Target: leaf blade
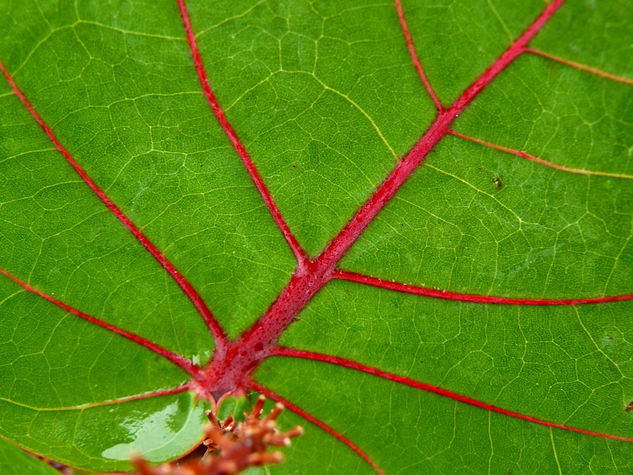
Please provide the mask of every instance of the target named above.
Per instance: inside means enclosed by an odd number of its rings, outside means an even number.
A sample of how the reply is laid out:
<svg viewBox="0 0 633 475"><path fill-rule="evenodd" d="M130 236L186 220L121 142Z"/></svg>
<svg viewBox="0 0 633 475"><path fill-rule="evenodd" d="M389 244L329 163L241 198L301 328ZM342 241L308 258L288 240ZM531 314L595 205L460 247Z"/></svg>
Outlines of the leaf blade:
<svg viewBox="0 0 633 475"><path fill-rule="evenodd" d="M504 144L503 128L495 127L495 121L491 118L502 99L519 107L528 104L529 90L505 86L508 78L514 74L519 81L531 73L539 80L538 68L543 66L543 59L550 59L519 46L504 56L482 78L486 91L469 106L470 101L480 92L477 85L466 92L453 108L456 114L468 105L463 117L456 122L457 131L464 130L478 141L466 141L457 134L445 138L452 118L440 127L442 141L435 147L436 140L423 153L422 160L432 148L434 153L420 170L417 170L401 190L397 190L418 163L394 187L397 194L381 213L382 204L349 239L342 239L350 246L354 244L350 252L345 256L343 268L386 279L395 278L410 284L436 286L464 292L533 298L577 298L577 282L581 281L582 296L600 298L601 295L613 295L611 291L624 293L626 278L631 267L627 262L627 222L619 218L627 212L628 192L622 185L616 185L615 196L618 198L605 204L598 198L615 194L610 180L625 174L619 171L612 172L609 165L596 173L560 177L561 171L586 170L586 163L575 163L554 169L558 156L528 163L526 160L509 166L507 155L513 155L512 160L529 156L521 154L526 140L514 142L519 134L511 129ZM504 309L503 307L475 306L456 302L436 302L333 281L317 294L319 288L327 283L334 266L347 249L345 245L335 252L330 261L317 259L293 274L291 284L280 295L295 300L284 320L273 329L265 315L279 316L269 309L255 327L251 327L231 348L246 354L240 358L254 357L249 351L256 352L259 330L273 330L266 343L274 354L274 342L306 302L308 308L299 316L300 321L293 325L283 337L286 344L313 350L325 344L325 352L345 356L346 351L361 360L370 358L393 366L395 372L404 376L418 365L414 360L409 367L401 365L419 351L424 340L421 334L411 334L410 326L420 324L414 317L419 316L423 321L432 317L437 328L429 325L428 329L441 334L454 332L451 341L460 343L454 348L449 341L441 342L445 349L459 362L443 371L421 372L421 374L444 381L466 394L477 394L483 401L497 397L525 408L525 413L551 415L554 420L570 416L566 404L571 397L557 389L559 384L568 385L577 411L571 413L583 425L599 422L609 429L629 431L629 421L618 404L628 397L629 384L625 333L618 333L626 324L618 313L622 308L626 313L627 303L608 304L608 306L586 306L581 308L556 308L548 313L539 308ZM347 9L340 5L300 10L303 5L291 5L286 11L282 5L231 5L239 13L226 15L218 21L209 20L209 14L223 16L228 10L221 9L212 12L192 2L192 17L202 25L201 44L204 59L216 67L218 64L228 65L229 75L218 78L220 102L227 105L231 121L241 137L244 137L256 166L260 169L291 228L312 255L319 251L338 231L353 212L371 193L392 165L377 158L367 162L371 172L362 178L364 170L360 166L351 175L344 168L345 186L336 188L336 173L297 185L297 178L287 173L275 184L280 166L288 168L289 162L274 156L281 150L289 157L298 136L308 135L319 128L314 120L301 122L301 126L274 131L283 114L294 108L300 111L307 108L303 92L312 89L308 95L307 110L319 102L318 113L334 119L337 126L356 125L347 129L346 136L324 135L328 138L321 141L327 145L341 138L337 147L344 151L345 141L363 140L370 136L375 146L368 147L364 140L364 151L373 156L404 155L408 143L413 143L415 128L396 126L406 124L406 119L382 107L380 92L393 93L395 75L387 74L386 88L369 87L371 94L359 94L349 89L349 79L368 70L374 75L385 72L384 64L360 64L352 61L345 70L327 69L341 60L341 43L325 37L316 49L310 47L310 33L319 35L319 15L330 14L329 18L321 18L321 33L348 35L351 58L396 43L396 35L389 35L386 25L398 26L397 9L387 3ZM307 407L319 413L325 422L335 425L347 421L342 429L357 434L357 425L350 417L356 415L363 428L372 428L373 438L359 432L357 436L390 470L411 470L417 464L403 456L395 456L393 450L386 449L376 436L382 427L365 414L350 406L354 402L345 399L345 389L325 384L315 390L316 396L302 394L303 384L294 384L308 373L313 382L331 379L344 382L347 387L363 388L357 395L363 409L375 408L375 414L387 418L396 413L401 422L427 405L438 404L438 420L442 419L443 429L450 427L450 407L422 396L364 378L365 375L353 375L339 369L329 369L314 364L311 368L302 362L279 362L279 357L264 364L257 374L281 394L293 393L293 400L305 401ZM459 445L469 454L467 467L507 469L510 464L518 469L535 468L538 462L543 462L538 468L596 467L594 459L585 456L597 454L599 467L607 467L612 462L612 469L627 468L625 444L615 446L590 439L579 444L577 439L553 432L540 432L523 426L515 426L514 422L495 419L487 413L487 435L485 414L468 412L463 428L475 427L480 436L476 444L459 437ZM238 184L231 188L241 193L248 192L253 197L252 205L259 201L259 207L252 208L254 219L231 222L243 234L248 229L248 238L242 248L259 241L268 253L259 253L260 262L256 265L242 267L240 272L258 270L260 276L257 282L243 288L241 295L254 304L248 310L258 309L263 312L276 293L278 294L291 272L293 262L279 232L248 181L247 175L237 166L227 181ZM183 113L174 120L168 120L166 128L156 135L150 126L150 133L143 133L145 126L138 119L155 121L154 114L160 113L159 128L164 117L170 117L171 107L181 107L182 101L193 100L181 110L202 112L194 90L177 93L177 100L169 92L150 93L153 97L139 97L144 102L144 112L117 105L114 117L123 121L114 129L119 141L136 149L146 150L147 144L159 138L164 153L174 139L166 134L183 120ZM226 326L229 336L236 336L256 319L257 312L235 318L238 313L233 299L215 291L230 288L225 277L234 271L229 269L231 260L214 260L227 267L219 271L221 285L211 285L211 291L208 282L214 280L207 269L192 272L194 285L201 285L204 299L209 298L222 310L218 313L220 322ZM69 82L74 80L72 75L84 79L74 63L86 62L86 55L75 47L81 44L88 53L94 51L106 65L117 55L117 48L109 52L100 50L101 46L110 42L95 41L94 28L97 22L62 28L59 38L51 41L52 45L71 45L72 54L60 62L70 72ZM165 50L160 53L177 65L175 70L184 71L183 48L174 33L173 17L163 32L160 24L149 22L145 25L150 32L139 35L129 30L132 26L121 24L121 19L95 12L117 26L104 29L124 36L126 49L142 50L137 43L151 40L167 41ZM183 256L193 244L184 231L186 226L178 227L175 215L168 219L149 219L145 226L155 229L152 231L162 244L159 246L185 264ZM367 332L375 326L381 326L383 315L373 315L386 302L387 312L395 321L386 327L388 332L397 327L397 343L410 349L390 359L384 359L372 348L364 353L360 349L368 349L368 342L385 343ZM214 131L203 137L192 150L204 156L205 146L220 150L219 161L234 159L217 124L204 119L197 130ZM496 16L501 26L492 27L513 40L512 31L522 24L526 27L530 15L520 15L523 10L504 6L502 18L490 3L484 9L490 8L483 17ZM71 146L88 153L89 146L108 144L107 141L90 141L81 144L82 128L94 130L101 119L92 111L86 116L87 122L74 122L78 129L66 134ZM126 165L120 168L119 176L133 179L122 189L115 178L111 187L120 197L131 196L138 187L133 178L147 173L157 162L143 162L136 171ZM548 452L547 459L522 461L520 453L512 448L505 450L493 447L496 440L513 439L517 448L521 440L534 440L533 453ZM441 97L451 97L451 87L459 92L465 88L457 88L461 80L465 86L484 69L480 58L456 72L460 79L447 89L444 83L437 87ZM627 137L630 137L627 123L612 120L600 129L621 141L619 155L626 156ZM420 83L417 88L420 93L417 110L412 116L416 117L416 124L428 124L433 106ZM433 438L416 448L403 435L387 428L387 442L421 453L422 447L433 447ZM515 349L523 346L524 354L535 360L529 361L531 370L518 377L508 379L520 358ZM316 168L324 169L336 155L325 149L308 149L306 157L316 157L321 160ZM174 317L170 306L172 333L159 330L155 332L166 341L190 340L178 337L177 325L183 320L180 316ZM209 348L199 330L190 332L195 335L194 351L185 352L204 362L210 355L203 356L198 351ZM402 71L403 58L407 58L406 40L399 34L399 46L393 49L396 60L390 67ZM515 345L511 346L512 358L507 358L507 346L488 342L488 330L501 339L511 334ZM543 405L533 403L517 381L538 388L537 394L545 394ZM239 35L234 54L227 36L242 20L248 33ZM333 335L349 335L352 328L350 346L332 346L327 341L328 330L331 339ZM108 88L93 87L86 93L89 98L98 102L107 97ZM539 386L538 357L545 359L544 370L552 374L541 389ZM446 460L441 457L446 450L439 450L432 462L420 462L426 468L445 466ZM490 377L490 364L501 361L509 366L498 377ZM566 73L572 87L568 88L572 94L577 86L589 78L582 79L578 72ZM324 409L322 395L340 394L341 403ZM585 100L578 103L578 108L595 117L600 108ZM177 253L163 236L185 234ZM122 68L111 84L133 87ZM277 62L283 71L283 78L272 85L269 77ZM310 294L304 303L292 288L292 282L299 282L296 289L302 290L305 285ZM610 270L599 267L600 259L606 254L616 263ZM602 421L596 407L601 405L617 412L609 413L609 421ZM559 340L568 328L575 337L574 344L562 344ZM277 96L292 99L282 106L265 95L272 90ZM406 15L413 18L413 42L419 47L425 39L418 42L416 28L420 27L415 15ZM306 211L330 208L331 214L314 212L307 226L304 215ZM233 249L242 252L238 241L224 242L223 253ZM499 384L512 383L513 390L508 398L503 389L495 396L495 389L499 390ZM511 271L517 264L521 264L540 278L534 279L533 274L521 274L521 265L518 265L518 279ZM202 209L191 201L178 209L185 213ZM430 60L430 81L435 84L433 76L444 73ZM569 120L564 106L554 110L558 120ZM460 340L462 323L465 323L472 342ZM388 411L378 406L371 396L390 401ZM403 110L411 112L411 104L403 104L406 94L389 104L401 104ZM172 77L160 82L161 87L176 87L180 86ZM545 135L534 137L529 134L531 147L539 147ZM556 151L556 140L565 142L566 134L548 142L548 150ZM565 8L581 11L582 8L592 8L567 1ZM158 77L165 76L165 64L156 60ZM554 98L547 103L557 105L564 88L555 91ZM237 365L235 371L239 374L244 363L237 357L229 362ZM420 203L419 189L434 187ZM93 81L99 77L99 65L89 70ZM525 203L525 188L531 191L534 203ZM61 101L53 101L54 107L48 106L47 114L54 114ZM256 146L261 134L269 134L264 146ZM318 330L308 337L307 319ZM176 145L177 154L188 150L183 141ZM511 124L512 117L504 117L500 112L499 123ZM487 158L491 163L484 172L478 163ZM415 79L416 73L411 63L406 77ZM306 270L313 275L315 284L300 274ZM353 243L367 224L371 224L358 243ZM429 348L429 358L435 359L438 346ZM299 187L303 203L298 203L293 193ZM537 266L532 266L533 248L537 246ZM430 48L424 47L419 52L427 68L425 56ZM603 99L611 95L612 87L604 87ZM141 217L145 211L139 206L130 206ZM129 152L116 149L114 155L122 158ZM332 196L342 201L333 206L327 202ZM421 227L427 233L426 239L415 234ZM309 32L308 41L293 29ZM233 83L229 76L244 66ZM610 346L609 337L618 341L617 350ZM343 420L336 419L336 414L342 409L346 415ZM254 102L255 106L239 107L245 100ZM565 265L573 269L572 278L565 274ZM153 212L165 213L165 203L159 206ZM311 465L315 457L305 467L318 471L319 465ZM280 146L274 142L276 137L288 140ZM621 89L621 97L628 101L628 90ZM556 443L567 444L565 450L557 451ZM347 116L341 113L348 106L354 113ZM438 314L448 315L448 321L438 321ZM280 44L280 56L276 56L273 45ZM580 403L588 387L593 393ZM233 58L245 55L236 62L238 69L231 65ZM344 189L356 186L354 197ZM456 44L452 40L442 43L443 48ZM551 64L543 70L553 77ZM509 64L512 63L508 71L494 77ZM107 175L113 171L103 167L100 173ZM50 91L43 91L44 97L55 97ZM338 100L320 102L321 96ZM507 322L503 318L512 315L516 321ZM145 368L151 363L146 358L140 367ZM377 13L389 10L391 16L382 16ZM573 364L576 363L576 381L573 381ZM456 265L454 256L459 254L462 261ZM125 389L130 392L134 384L126 383ZM262 257L277 259L272 265ZM174 308L178 314L184 307L178 304ZM303 73L315 80L303 81ZM151 85L147 80L139 76L143 85ZM183 181L191 185L193 174ZM562 199L556 196L563 188L565 193ZM486 461L480 454L491 451ZM553 84L557 87L563 83L555 78ZM573 452L577 461L566 459ZM491 51L500 47L491 41ZM546 12L559 4L557 1L548 7ZM331 87L326 81L333 80L337 86ZM226 48L212 48L214 42ZM191 84L192 70L185 84ZM156 206L159 200L150 200L151 206ZM263 225L253 233L250 227ZM464 247L464 235L471 239ZM154 288L148 295L160 295ZM254 298L248 292L262 292ZM616 239L604 239L607 236L619 235ZM406 404L417 397L417 404ZM597 143L604 148L608 140ZM180 341L178 350L188 343ZM199 216L190 213L193 222ZM595 292L596 288L603 287L603 292ZM537 3L524 5L531 9ZM280 386L280 380L291 379ZM256 60L264 60L264 68ZM389 118L398 118L390 125ZM612 160L612 164L619 165L619 160ZM328 315L337 315L337 319L328 318ZM344 456L337 450L336 458ZM619 454L614 460L612 450ZM244 45L256 45L249 50ZM277 470L292 470L289 466ZM545 189L545 196L537 195ZM213 387L213 380L205 381ZM548 388L552 394L542 393ZM529 51L534 57L524 56ZM592 71L583 68L583 74ZM173 77L186 77L175 73ZM222 241L218 236L214 244ZM330 299L323 301L322 294ZM208 67L209 71L221 69ZM431 213L426 208L435 207ZM328 266L318 264L328 261ZM455 333L455 323L460 325ZM604 334L605 325L610 329ZM522 56L514 63L514 57ZM195 131L195 125L187 123ZM177 188L169 188L169 194ZM598 190L590 194L586 190ZM363 309L360 317L357 309ZM366 314L371 318L364 322ZM224 358L220 350L218 358ZM493 457L500 451L501 457ZM610 453L610 461L604 455ZM264 105L263 113L258 107ZM613 154L605 154L613 159Z"/></svg>

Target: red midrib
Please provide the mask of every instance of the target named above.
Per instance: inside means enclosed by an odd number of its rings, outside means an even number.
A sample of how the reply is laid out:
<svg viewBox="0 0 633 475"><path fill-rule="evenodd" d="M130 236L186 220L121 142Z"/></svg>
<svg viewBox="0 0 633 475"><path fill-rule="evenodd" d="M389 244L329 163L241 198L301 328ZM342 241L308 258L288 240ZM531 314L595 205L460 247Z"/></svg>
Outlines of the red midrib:
<svg viewBox="0 0 633 475"><path fill-rule="evenodd" d="M311 261L307 269L298 269L285 289L262 317L234 343L243 352L250 354L258 359L266 356L268 351L274 347L279 337L299 312L326 283L332 279L338 263L367 227L390 200L414 171L418 168L441 139L450 133L450 126L464 109L470 104L485 87L515 59L525 51L528 43L562 4L565 0L556 0L545 8L543 12L529 28L446 110L441 110L432 125L370 198L322 252L321 254Z"/></svg>

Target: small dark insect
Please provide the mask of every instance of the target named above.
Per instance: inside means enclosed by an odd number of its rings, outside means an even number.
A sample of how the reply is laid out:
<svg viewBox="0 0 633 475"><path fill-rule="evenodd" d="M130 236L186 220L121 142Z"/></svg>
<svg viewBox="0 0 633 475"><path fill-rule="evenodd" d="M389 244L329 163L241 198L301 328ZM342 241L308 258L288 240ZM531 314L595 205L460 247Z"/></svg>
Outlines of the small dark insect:
<svg viewBox="0 0 633 475"><path fill-rule="evenodd" d="M493 182L496 186L497 190L501 190L503 187L502 177L500 176L496 176L498 177L494 177L491 181L492 184Z"/></svg>
<svg viewBox="0 0 633 475"><path fill-rule="evenodd" d="M626 412L629 412L633 410L633 401L632 401L630 402L629 402L625 409Z"/></svg>

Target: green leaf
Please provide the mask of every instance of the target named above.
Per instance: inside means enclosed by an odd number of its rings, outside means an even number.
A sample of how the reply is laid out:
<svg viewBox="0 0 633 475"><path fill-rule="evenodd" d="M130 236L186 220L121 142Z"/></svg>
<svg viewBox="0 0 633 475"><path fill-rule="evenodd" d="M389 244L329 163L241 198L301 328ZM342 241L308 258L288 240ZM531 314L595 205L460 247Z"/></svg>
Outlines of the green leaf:
<svg viewBox="0 0 633 475"><path fill-rule="evenodd" d="M4 475L20 475L26 473L37 475L54 475L59 473L47 464L26 453L19 448L0 437L0 469Z"/></svg>
<svg viewBox="0 0 633 475"><path fill-rule="evenodd" d="M64 2L0 0L0 59L5 77L0 85L0 434L26 449L72 466L100 471L129 470L128 455L137 451L153 462L172 460L194 448L202 438L206 411L220 398L258 391L289 406L280 420L282 430L300 423L307 432L285 451L287 463L270 469L274 473L574 472L628 472L633 468L633 329L633 186L633 7L626 0L370 1L125 0ZM239 399L224 399L224 407L243 407Z"/></svg>

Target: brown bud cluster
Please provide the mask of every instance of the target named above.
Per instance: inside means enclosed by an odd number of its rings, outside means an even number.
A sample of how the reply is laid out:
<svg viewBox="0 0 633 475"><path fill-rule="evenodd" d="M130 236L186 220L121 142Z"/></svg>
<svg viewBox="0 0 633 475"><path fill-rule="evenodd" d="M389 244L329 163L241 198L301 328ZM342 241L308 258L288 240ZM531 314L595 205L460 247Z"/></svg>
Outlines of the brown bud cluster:
<svg viewBox="0 0 633 475"><path fill-rule="evenodd" d="M303 429L298 426L286 432L280 432L277 426L276 419L285 407L278 402L267 416L262 417L263 407L266 398L261 394L252 410L245 414L245 420L241 422L236 422L231 415L225 421L219 421L211 411L207 413L211 423L207 428L204 443L207 447L207 452L202 458L194 462L182 465L172 463L162 465L158 467L152 467L142 458L134 458L133 461L140 475L231 475L236 474L249 467L283 462L283 454L278 451L267 451L272 446L290 446L291 439L303 434Z"/></svg>

